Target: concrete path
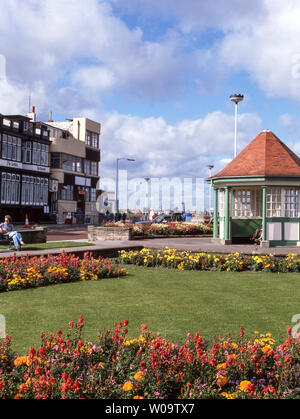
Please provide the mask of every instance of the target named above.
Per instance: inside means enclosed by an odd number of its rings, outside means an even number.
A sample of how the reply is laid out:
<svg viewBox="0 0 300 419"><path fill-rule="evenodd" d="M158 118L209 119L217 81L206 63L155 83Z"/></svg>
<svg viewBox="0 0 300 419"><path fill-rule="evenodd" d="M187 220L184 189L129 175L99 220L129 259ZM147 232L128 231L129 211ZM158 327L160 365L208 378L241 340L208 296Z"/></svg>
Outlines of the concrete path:
<svg viewBox="0 0 300 419"><path fill-rule="evenodd" d="M157 249L168 247L174 249L191 251L196 252L210 252L227 254L236 252L250 255L257 254L263 254L267 255L272 254L280 256L284 256L290 253L300 254L300 247L277 247L263 248L253 245L228 245L224 246L213 242L211 238L207 237L194 237L186 238L167 238L124 241L101 241L95 242L92 246L69 248L64 249L67 253L82 254L87 251L93 252L96 255L107 257L112 257L117 255L119 250L140 249L144 247ZM7 250L0 250L0 257L13 256L14 254L19 256L29 254L33 256L52 254L57 254L61 253L63 249L50 249L44 250L12 252ZM70 239L73 241L87 241L87 239Z"/></svg>

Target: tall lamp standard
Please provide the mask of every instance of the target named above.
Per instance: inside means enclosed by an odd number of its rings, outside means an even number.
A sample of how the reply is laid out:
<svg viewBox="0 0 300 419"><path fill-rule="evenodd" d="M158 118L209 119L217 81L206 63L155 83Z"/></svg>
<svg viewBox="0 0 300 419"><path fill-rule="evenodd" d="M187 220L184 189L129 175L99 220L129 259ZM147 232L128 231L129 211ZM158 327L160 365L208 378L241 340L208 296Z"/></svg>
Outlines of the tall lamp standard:
<svg viewBox="0 0 300 419"><path fill-rule="evenodd" d="M147 190L146 193L146 198L145 196L146 200L145 201L147 213L147 218L148 220L149 201L149 183L150 179L149 177L145 177L146 185Z"/></svg>
<svg viewBox="0 0 300 419"><path fill-rule="evenodd" d="M209 204L210 208L209 209L209 213L211 213L212 205L212 179L210 183L209 194ZM212 169L215 167L212 165L208 165L209 173L210 179L212 175Z"/></svg>
<svg viewBox="0 0 300 419"><path fill-rule="evenodd" d="M133 162L135 161L135 159L127 158L117 158L116 161L116 212L118 215L119 211L119 161L121 160L125 160Z"/></svg>
<svg viewBox="0 0 300 419"><path fill-rule="evenodd" d="M237 132L238 114L238 103L244 100L244 96L240 94L235 94L230 96L230 100L235 103L235 134L234 153L234 157L236 157L237 153Z"/></svg>

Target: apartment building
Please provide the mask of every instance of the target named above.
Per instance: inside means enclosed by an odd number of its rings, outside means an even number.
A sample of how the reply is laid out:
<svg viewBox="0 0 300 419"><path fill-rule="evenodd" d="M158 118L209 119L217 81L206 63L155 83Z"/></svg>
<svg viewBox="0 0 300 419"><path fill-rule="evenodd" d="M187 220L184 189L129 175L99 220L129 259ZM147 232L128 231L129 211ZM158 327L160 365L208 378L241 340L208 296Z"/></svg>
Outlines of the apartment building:
<svg viewBox="0 0 300 419"><path fill-rule="evenodd" d="M50 221L49 196L50 162L50 147L49 132L46 125L32 120L30 116L16 115L4 115L0 114L0 218L2 221L6 214L10 214L15 223L24 223L26 214L28 214L30 222Z"/></svg>
<svg viewBox="0 0 300 419"><path fill-rule="evenodd" d="M57 214L57 223L63 223L71 218L72 222L82 222L96 224L98 223L99 215L96 208L97 190L97 184L99 179L100 145L101 124L86 118L76 118L68 120L64 122L55 122L50 119L47 123L50 134L51 170L52 188L55 192L51 202L51 211Z"/></svg>

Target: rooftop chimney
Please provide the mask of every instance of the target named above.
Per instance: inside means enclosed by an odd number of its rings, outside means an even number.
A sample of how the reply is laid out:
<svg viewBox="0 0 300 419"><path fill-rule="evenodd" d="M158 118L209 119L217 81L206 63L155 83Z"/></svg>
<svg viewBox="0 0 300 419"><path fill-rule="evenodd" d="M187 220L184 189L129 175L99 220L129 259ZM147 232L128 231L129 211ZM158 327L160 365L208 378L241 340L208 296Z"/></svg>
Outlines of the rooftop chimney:
<svg viewBox="0 0 300 419"><path fill-rule="evenodd" d="M52 112L49 113L49 118L48 122L54 122L52 118Z"/></svg>
<svg viewBox="0 0 300 419"><path fill-rule="evenodd" d="M32 112L27 113L27 117L31 119L32 122L36 122L36 119L35 106L32 107Z"/></svg>

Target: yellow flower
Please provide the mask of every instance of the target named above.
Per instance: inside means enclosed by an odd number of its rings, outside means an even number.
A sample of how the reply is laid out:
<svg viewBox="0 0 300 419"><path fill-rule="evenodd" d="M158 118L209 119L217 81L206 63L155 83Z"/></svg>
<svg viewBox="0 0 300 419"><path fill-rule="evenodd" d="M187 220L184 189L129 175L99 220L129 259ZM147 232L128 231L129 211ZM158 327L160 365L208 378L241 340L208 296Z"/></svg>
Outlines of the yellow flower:
<svg viewBox="0 0 300 419"><path fill-rule="evenodd" d="M273 351L271 346L269 345L265 345L262 350L265 355L269 356L272 352Z"/></svg>
<svg viewBox="0 0 300 419"><path fill-rule="evenodd" d="M129 381L128 381L124 383L123 388L124 391L132 391L133 389L133 384Z"/></svg>
<svg viewBox="0 0 300 419"><path fill-rule="evenodd" d="M222 370L226 369L227 366L226 363L220 363L222 364L218 364L216 368L218 369L216 370Z"/></svg>
<svg viewBox="0 0 300 419"><path fill-rule="evenodd" d="M237 398L237 394L235 393L230 394L225 392L221 392L223 393L221 395L227 399L233 399Z"/></svg>
<svg viewBox="0 0 300 419"><path fill-rule="evenodd" d="M250 381L245 380L241 382L240 383L240 387L239 385L240 390L247 393L248 392L248 388L251 383Z"/></svg>
<svg viewBox="0 0 300 419"><path fill-rule="evenodd" d="M227 384L228 380L227 377L221 376L221 377L217 379L217 385L220 387L222 387Z"/></svg>

